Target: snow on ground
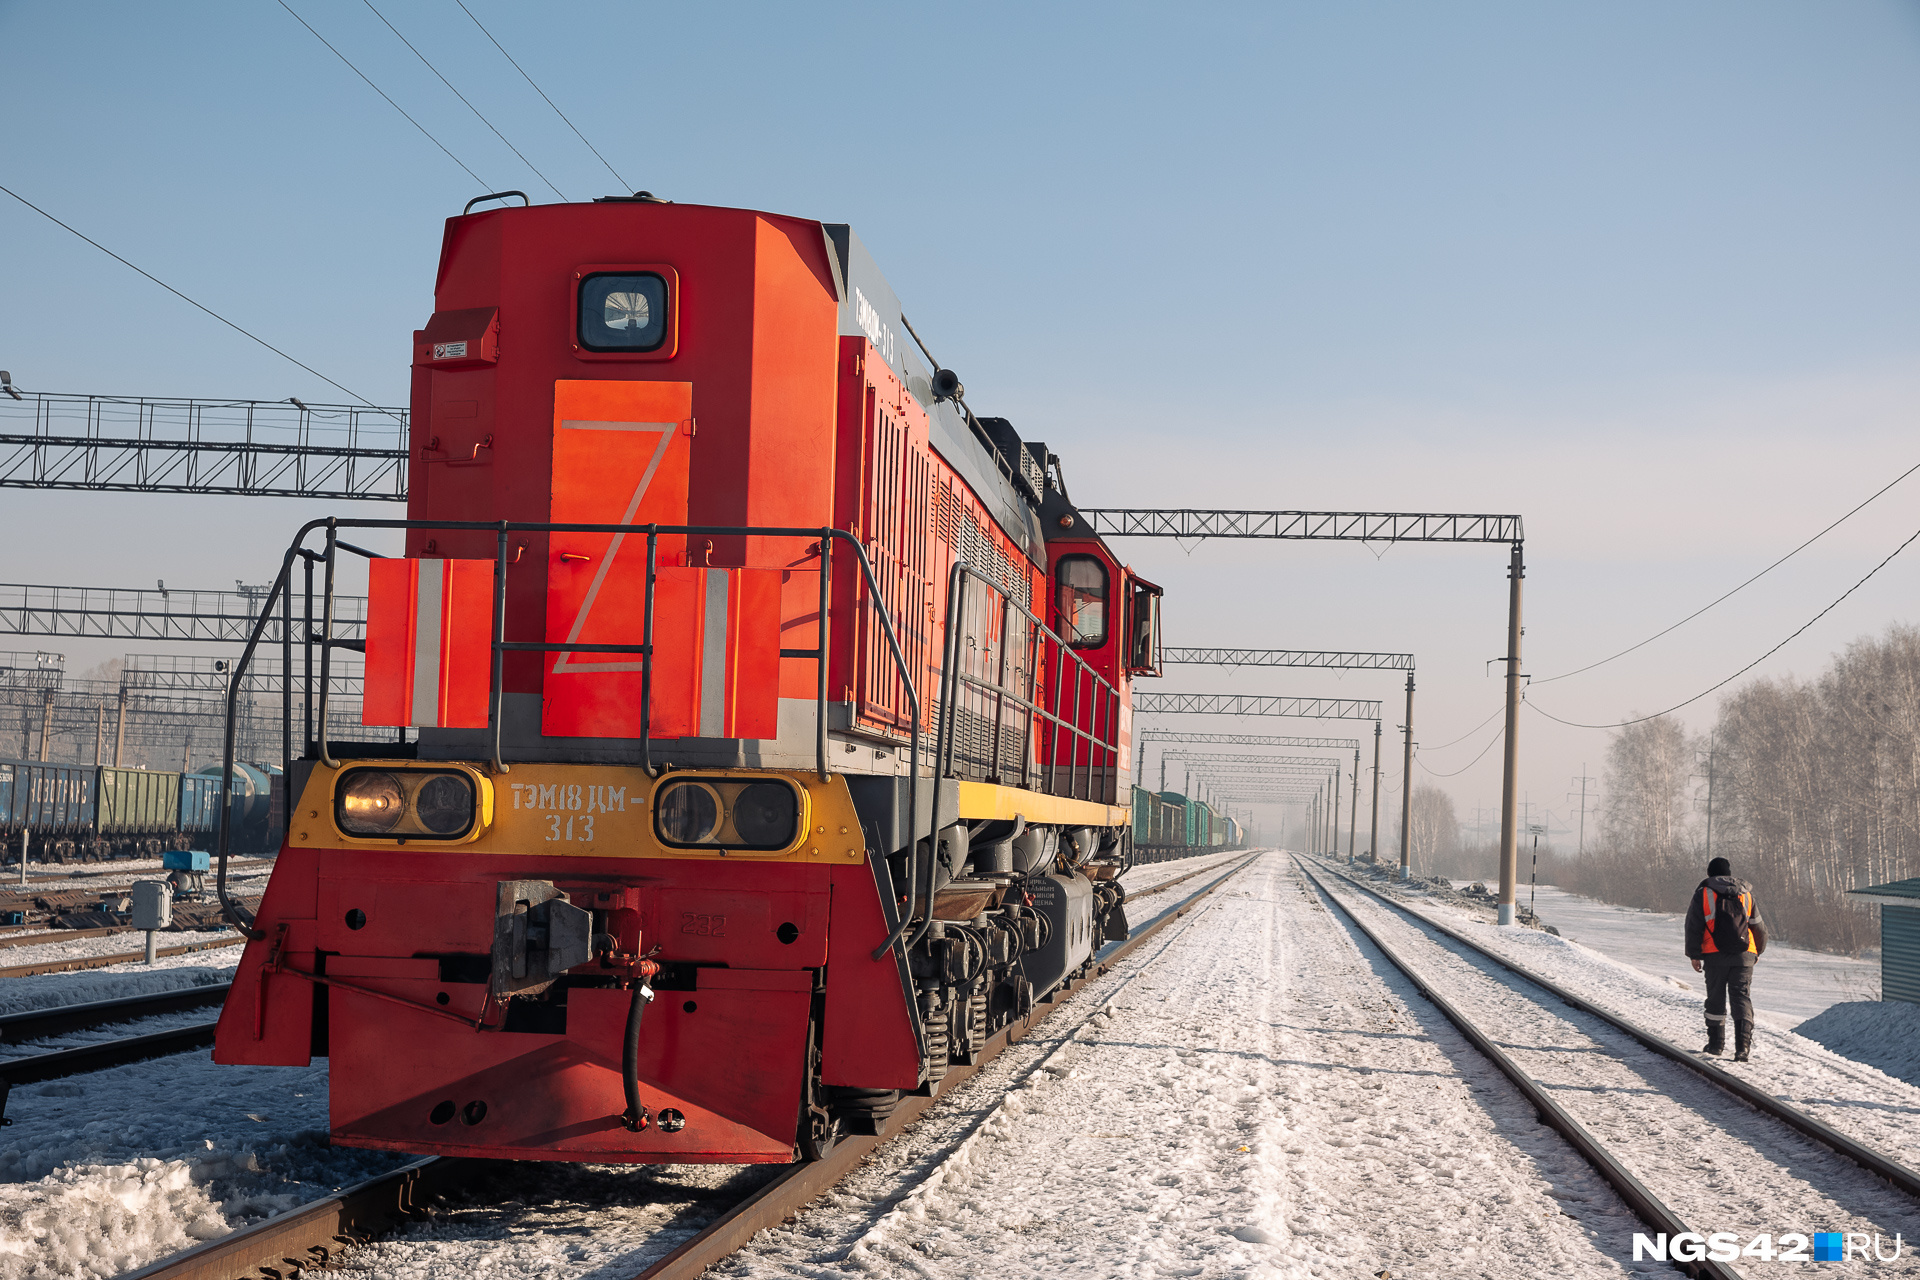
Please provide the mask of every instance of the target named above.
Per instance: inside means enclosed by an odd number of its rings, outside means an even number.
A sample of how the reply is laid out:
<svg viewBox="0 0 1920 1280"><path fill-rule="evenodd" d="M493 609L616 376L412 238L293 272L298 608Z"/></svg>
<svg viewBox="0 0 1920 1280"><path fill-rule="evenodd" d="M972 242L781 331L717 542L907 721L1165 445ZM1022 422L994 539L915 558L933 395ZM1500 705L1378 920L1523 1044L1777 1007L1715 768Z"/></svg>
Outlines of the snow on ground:
<svg viewBox="0 0 1920 1280"><path fill-rule="evenodd" d="M214 1067L207 1050L14 1089L7 1109L14 1125L0 1132L0 1280L45 1276L109 1276L130 1270L403 1163L407 1157L326 1146L326 1068Z"/></svg>
<svg viewBox="0 0 1920 1280"><path fill-rule="evenodd" d="M1557 927L1561 935L1659 978L1670 979L1705 994L1703 978L1693 972L1684 952L1684 913L1654 913L1604 903L1543 885L1539 887L1537 910L1542 922ZM1878 958L1852 957L1774 942L1756 966L1754 997L1756 1008L1798 1020L1808 1018L1837 1003L1878 997L1880 972ZM1520 902L1527 901L1526 887L1520 888Z"/></svg>
<svg viewBox="0 0 1920 1280"><path fill-rule="evenodd" d="M0 983L0 1013L10 1013L127 997L231 980L240 954L238 947L215 949L173 957L160 957L152 967L139 962L72 972L10 978Z"/></svg>
<svg viewBox="0 0 1920 1280"><path fill-rule="evenodd" d="M1229 865L1237 859L1247 856L1246 849L1219 853L1200 855L1163 862L1137 865L1122 874L1121 882L1130 895L1137 895L1142 891L1187 875L1193 872ZM1195 877L1194 883L1199 883L1202 877Z"/></svg>
<svg viewBox="0 0 1920 1280"><path fill-rule="evenodd" d="M1793 1029L1797 1035L1815 1041L1835 1053L1869 1065L1912 1084L1920 1086L1920 1005L1901 1001L1863 1001L1837 1004Z"/></svg>
<svg viewBox="0 0 1920 1280"><path fill-rule="evenodd" d="M1920 1088L1837 1053L1791 1030L1796 1020L1762 1012L1758 1016L1753 1061L1745 1064L1721 1063L1762 1088L1910 1167L1920 1167ZM1703 992L1697 985L1684 989L1578 941L1529 929L1501 928L1458 913L1419 890L1402 887L1393 891L1409 905L1440 920L1482 945L1685 1048L1698 1048L1705 1040ZM1774 949L1770 947L1755 984L1758 991Z"/></svg>
<svg viewBox="0 0 1920 1280"><path fill-rule="evenodd" d="M140 931L89 937L70 937L45 943L8 948L0 953L5 967L25 966L110 955L144 954L145 934ZM198 931L161 931L156 940L159 949L231 940L237 943L241 940L238 934L229 929ZM224 948L216 948L157 959L156 965L203 962L209 952L216 954ZM15 982L35 980L31 978L9 978L0 992L0 1003L7 999ZM141 969L148 968L142 960L134 963ZM107 966L116 970L131 966Z"/></svg>
<svg viewBox="0 0 1920 1280"><path fill-rule="evenodd" d="M788 1226L761 1235L715 1273L736 1280L797 1276L1044 1277L1484 1276L1515 1280L1546 1274L1629 1275L1632 1233L1644 1227L1421 996L1333 917L1283 855L1268 852L997 1059ZM25 1277L42 1257L69 1274L110 1274L390 1166L401 1158L324 1148L325 1068L213 1068L203 1052L15 1091L16 1126L0 1132L0 1280ZM396 1237L354 1252L337 1271L424 1280L529 1274L610 1280L643 1269L768 1175L768 1167L521 1165L510 1165ZM1908 1163L1920 1163L1920 1091L1769 1025L1748 1075ZM1683 992L1567 938L1474 926L1525 961L1680 1040L1702 1029L1698 991ZM1129 887L1201 868L1200 858L1136 869ZM1825 1222L1769 1224L1772 1230L1845 1228ZM1149 901L1161 911L1187 896L1179 890Z"/></svg>
<svg viewBox="0 0 1920 1280"><path fill-rule="evenodd" d="M101 863L79 863L44 865L29 856L27 893L45 893L63 890L103 890L117 884L129 884L136 879L160 879L169 874L159 858L114 860ZM229 884L248 878L264 879L271 871L274 860L257 857L229 857ZM10 873L0 873L0 889L21 892L17 862ZM209 872L206 877L211 886L213 873Z"/></svg>
<svg viewBox="0 0 1920 1280"><path fill-rule="evenodd" d="M1431 1027L1378 979L1278 854L1269 853L1081 996L950 1100L955 1105L877 1156L789 1227L761 1235L714 1274L738 1278L854 1276L1135 1277L1624 1274L1617 1264L1634 1223L1612 1195L1450 1031ZM938 1150L964 1131L970 1110L985 1120L957 1158L939 1167ZM1061 1051L1035 1071L1034 1051ZM915 1191L938 1166L938 1184Z"/></svg>
<svg viewBox="0 0 1920 1280"><path fill-rule="evenodd" d="M1753 1111L1691 1069L1650 1052L1594 1017L1572 1010L1516 975L1412 923L1406 916L1330 878L1334 891L1418 970L1424 982L1497 1038L1502 1047L1684 1220L1701 1232L1733 1232L1743 1242L1765 1232L1832 1230L1920 1238L1920 1205L1839 1154ZM1920 1091L1894 1084L1902 1097L1861 1097L1868 1104L1907 1103L1849 1127L1854 1135L1910 1163L1914 1126L1911 1119ZM1897 1274L1920 1274L1920 1259L1910 1257L1889 1269ZM1825 1086L1838 1090L1854 1083L1828 1075ZM1748 1076L1750 1064L1728 1064L1731 1070Z"/></svg>

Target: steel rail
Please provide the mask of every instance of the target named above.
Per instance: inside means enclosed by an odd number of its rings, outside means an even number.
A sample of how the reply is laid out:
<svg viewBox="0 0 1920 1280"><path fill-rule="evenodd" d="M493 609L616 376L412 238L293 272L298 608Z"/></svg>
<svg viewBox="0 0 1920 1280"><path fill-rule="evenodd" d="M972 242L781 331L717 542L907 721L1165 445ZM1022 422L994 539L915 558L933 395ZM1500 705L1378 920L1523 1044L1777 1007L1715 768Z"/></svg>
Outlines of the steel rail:
<svg viewBox="0 0 1920 1280"><path fill-rule="evenodd" d="M234 1280L266 1274L281 1276L306 1268L324 1267L348 1249L389 1231L394 1219L418 1216L430 1195L457 1183L488 1162L430 1156L332 1195L129 1273L122 1280Z"/></svg>
<svg viewBox="0 0 1920 1280"><path fill-rule="evenodd" d="M1690 1068L1748 1104L1785 1123L1807 1137L1826 1146L1909 1195L1920 1200L1920 1173L1849 1137L1729 1071L1686 1050L1472 940L1448 926L1340 872L1321 868L1512 972L1560 1000L1604 1022L1662 1056Z"/></svg>
<svg viewBox="0 0 1920 1280"><path fill-rule="evenodd" d="M277 1273L325 1266L345 1250L387 1232L393 1220L418 1215L429 1195L456 1184L493 1162L447 1157L430 1157L132 1272L122 1280L243 1280L271 1269ZM971 1065L954 1064L929 1096L903 1098L888 1121L886 1135L845 1137L821 1160L792 1166L641 1273L647 1280L682 1280L696 1276L746 1243L758 1231L781 1223L847 1175L869 1152L901 1135L915 1119L1056 1009L1073 993L1176 919L1254 860L1254 854L1221 872L1215 880L1143 926L1096 963L1091 975L1067 982L1037 1002L1032 1014L995 1034Z"/></svg>
<svg viewBox="0 0 1920 1280"><path fill-rule="evenodd" d="M1127 940L1096 961L1090 974L1069 980L1035 1002L1033 1012L991 1036L970 1065L953 1064L930 1095L903 1097L888 1121L886 1135L845 1137L821 1160L791 1167L640 1273L635 1280L691 1280L745 1245L757 1232L780 1225L847 1176L871 1152L896 1137L935 1104L1065 1003L1075 992L1109 971L1112 965L1191 910L1193 906L1255 860L1257 852L1222 872L1216 879L1152 921L1133 930Z"/></svg>
<svg viewBox="0 0 1920 1280"><path fill-rule="evenodd" d="M170 1030L123 1038L99 1044L47 1052L0 1062L0 1092L13 1085L49 1080L204 1047L213 1043L216 1023L208 1022Z"/></svg>
<svg viewBox="0 0 1920 1280"><path fill-rule="evenodd" d="M19 1043L72 1031L136 1020L140 1018L222 1003L232 983L222 982L181 988L172 991L29 1010L0 1015L0 1043Z"/></svg>
<svg viewBox="0 0 1920 1280"><path fill-rule="evenodd" d="M1656 1197L1643 1183L1456 1006L1439 994L1405 958L1398 954L1297 856L1293 859L1310 881L1363 933L1392 965L1465 1036L1471 1045L1510 1080L1534 1108L1540 1121L1560 1133L1618 1194L1641 1220L1670 1239L1683 1233L1696 1235L1673 1210ZM1687 1274L1712 1280L1740 1280L1739 1276L1719 1263L1706 1259L1669 1264Z"/></svg>

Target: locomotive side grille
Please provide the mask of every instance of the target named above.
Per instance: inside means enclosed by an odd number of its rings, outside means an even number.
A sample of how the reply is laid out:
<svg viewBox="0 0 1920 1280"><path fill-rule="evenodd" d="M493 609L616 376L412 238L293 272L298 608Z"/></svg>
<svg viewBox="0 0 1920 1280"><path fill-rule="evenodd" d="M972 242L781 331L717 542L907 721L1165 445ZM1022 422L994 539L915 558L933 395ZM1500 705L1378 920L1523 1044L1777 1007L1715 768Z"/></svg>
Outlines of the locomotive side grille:
<svg viewBox="0 0 1920 1280"><path fill-rule="evenodd" d="M910 440L904 424L869 395L867 422L868 448L862 451L867 471L862 488L862 530L882 603L895 624L902 651L918 689L926 691L931 647L931 549L928 533L935 514L937 498L946 488L934 482L931 457ZM902 732L909 728L909 704L882 627L869 609L859 614L858 715L869 723ZM922 692L923 709L930 702Z"/></svg>

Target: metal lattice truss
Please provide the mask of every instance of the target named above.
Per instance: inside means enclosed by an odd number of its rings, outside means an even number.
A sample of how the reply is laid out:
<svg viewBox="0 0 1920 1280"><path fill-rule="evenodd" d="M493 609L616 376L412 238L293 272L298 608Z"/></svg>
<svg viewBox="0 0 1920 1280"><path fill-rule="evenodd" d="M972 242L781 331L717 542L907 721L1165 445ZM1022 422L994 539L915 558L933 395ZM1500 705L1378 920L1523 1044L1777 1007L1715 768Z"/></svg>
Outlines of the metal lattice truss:
<svg viewBox="0 0 1920 1280"><path fill-rule="evenodd" d="M1229 787L1254 781L1271 780L1278 782L1296 781L1306 778L1338 778L1344 776L1338 767L1321 764L1317 766L1281 766L1266 768L1244 767L1232 767L1213 769L1192 769L1191 776L1197 780L1205 780L1210 786L1217 785Z"/></svg>
<svg viewBox="0 0 1920 1280"><path fill-rule="evenodd" d="M1522 521L1519 515L1163 509L1080 509L1078 514L1087 520L1095 532L1105 536L1136 536L1187 539L1217 538L1389 542L1515 543L1523 540Z"/></svg>
<svg viewBox="0 0 1920 1280"><path fill-rule="evenodd" d="M229 687L235 659L196 655L127 654L119 677L122 688L130 689L224 694ZM242 682L242 695L278 697L281 691L280 653L257 652ZM364 672L359 660L337 655L330 662L330 686L333 694L360 698L364 684ZM297 688L303 675L302 659L296 654L294 673Z"/></svg>
<svg viewBox="0 0 1920 1280"><path fill-rule="evenodd" d="M1228 755L1212 755L1194 752L1166 751L1161 756L1170 766L1175 764L1192 769L1197 773L1204 767L1210 770L1233 771L1236 766L1305 767L1336 768L1345 767L1339 757Z"/></svg>
<svg viewBox="0 0 1920 1280"><path fill-rule="evenodd" d="M1305 718L1379 720L1381 704L1378 700L1284 697L1232 694L1191 694L1145 693L1135 690L1132 706L1136 714L1200 714Z"/></svg>
<svg viewBox="0 0 1920 1280"><path fill-rule="evenodd" d="M264 604L264 589L240 591L80 587L0 583L0 634L245 644ZM335 595L334 638L355 640L363 635L366 612L365 597ZM281 644L280 616L277 609L263 636L263 644ZM296 644L302 620L296 615Z"/></svg>
<svg viewBox="0 0 1920 1280"><path fill-rule="evenodd" d="M1143 745L1149 741L1169 744L1260 746L1288 749L1332 749L1355 750L1361 746L1361 740L1337 738L1219 733L1190 733L1146 728L1136 733L1136 741Z"/></svg>
<svg viewBox="0 0 1920 1280"><path fill-rule="evenodd" d="M1277 786L1243 790L1224 790L1216 794L1215 799L1224 804L1274 804L1278 805L1307 804L1320 795L1319 789L1310 787L1296 788Z"/></svg>
<svg viewBox="0 0 1920 1280"><path fill-rule="evenodd" d="M1161 655L1163 663L1232 666L1262 666L1357 670L1387 669L1414 670L1414 656L1410 654L1333 651L1301 651L1234 648L1166 648Z"/></svg>
<svg viewBox="0 0 1920 1280"><path fill-rule="evenodd" d="M0 487L300 497L346 500L405 501L407 493L407 410L349 405L76 395L41 393L15 399L0 397Z"/></svg>

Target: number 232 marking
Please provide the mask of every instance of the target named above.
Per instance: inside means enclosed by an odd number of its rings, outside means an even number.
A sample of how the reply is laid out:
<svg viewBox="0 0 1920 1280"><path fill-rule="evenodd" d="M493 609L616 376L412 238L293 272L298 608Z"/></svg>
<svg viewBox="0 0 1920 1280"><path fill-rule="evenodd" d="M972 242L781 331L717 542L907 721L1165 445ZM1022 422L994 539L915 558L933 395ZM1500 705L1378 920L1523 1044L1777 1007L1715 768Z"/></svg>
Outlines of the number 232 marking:
<svg viewBox="0 0 1920 1280"><path fill-rule="evenodd" d="M545 839L549 842L592 842L594 838L594 818L590 815L570 815L563 818L558 814L547 814L550 830Z"/></svg>
<svg viewBox="0 0 1920 1280"><path fill-rule="evenodd" d="M723 937L726 920L725 915L712 915L688 912L682 912L682 933L710 937Z"/></svg>

